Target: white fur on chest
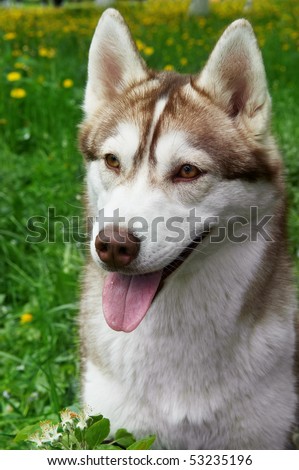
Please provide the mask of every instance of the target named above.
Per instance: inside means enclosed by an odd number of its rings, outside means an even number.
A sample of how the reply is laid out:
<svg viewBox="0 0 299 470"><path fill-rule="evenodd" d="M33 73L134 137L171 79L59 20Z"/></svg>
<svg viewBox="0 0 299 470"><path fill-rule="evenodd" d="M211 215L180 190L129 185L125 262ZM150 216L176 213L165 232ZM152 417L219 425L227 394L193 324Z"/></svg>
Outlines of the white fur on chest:
<svg viewBox="0 0 299 470"><path fill-rule="evenodd" d="M208 429L213 428L219 435L218 418L227 429L225 437L217 443L219 448L224 448L227 435L231 441L237 440L240 423L236 423L234 431L233 416L244 414L244 407L248 406L248 417L245 425L250 426L249 407L259 407L259 391L264 398L270 386L256 379L273 367L271 360L271 347L279 347L280 340L284 348L290 331L288 321L281 325L274 320L270 330L277 344L271 344L270 336L253 335L249 325L238 321L245 293L249 287L263 248L261 244L230 245L212 255L202 256L195 272L196 257L187 262L183 271L173 277L158 295L144 320L136 330L129 334L111 331L105 322L101 310L100 288L92 294L98 296L98 308L91 321L91 334L90 341L96 343L101 364L97 364L97 357L89 357L86 364L84 395L84 401L96 412L102 413L109 417L114 431L120 427L126 427L138 433L157 432L161 437L161 444L169 448L192 447L216 448L215 436L210 438ZM289 359L289 351L283 351L282 362L284 354L287 363ZM264 351L264 357L255 357L257 351ZM275 377L272 376L272 390L275 394ZM269 358L266 352L269 348Z"/></svg>

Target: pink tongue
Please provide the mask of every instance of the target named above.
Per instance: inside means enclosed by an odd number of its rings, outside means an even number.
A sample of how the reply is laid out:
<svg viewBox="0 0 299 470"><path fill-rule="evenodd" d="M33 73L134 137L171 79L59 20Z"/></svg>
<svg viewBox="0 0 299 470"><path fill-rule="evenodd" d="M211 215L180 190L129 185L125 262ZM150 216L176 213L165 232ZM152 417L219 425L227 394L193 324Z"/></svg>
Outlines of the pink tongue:
<svg viewBox="0 0 299 470"><path fill-rule="evenodd" d="M111 328L118 331L131 332L137 327L144 317L149 308L158 288L162 274L162 270L157 272L141 275L130 276L117 273L109 273L104 284L102 301L104 314L106 321Z"/></svg>

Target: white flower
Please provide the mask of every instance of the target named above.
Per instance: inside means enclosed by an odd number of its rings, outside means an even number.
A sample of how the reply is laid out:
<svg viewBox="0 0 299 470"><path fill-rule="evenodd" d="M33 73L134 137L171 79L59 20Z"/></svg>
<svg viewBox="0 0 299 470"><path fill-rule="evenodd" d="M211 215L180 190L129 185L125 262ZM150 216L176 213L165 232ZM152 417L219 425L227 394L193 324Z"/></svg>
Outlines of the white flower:
<svg viewBox="0 0 299 470"><path fill-rule="evenodd" d="M90 416L88 413L89 410L86 408L79 413L78 417L79 419L76 425L76 427L80 429L81 430L85 429L87 426L87 422L90 417Z"/></svg>
<svg viewBox="0 0 299 470"><path fill-rule="evenodd" d="M41 439L41 436L39 432L40 431L37 431L28 438L28 441L30 441L34 443L39 447L40 447L44 444L43 443Z"/></svg>
<svg viewBox="0 0 299 470"><path fill-rule="evenodd" d="M46 422L41 423L42 434L41 438L43 443L49 442L51 443L57 441L62 434L58 432L58 423L57 425L53 424L49 421L44 421Z"/></svg>
<svg viewBox="0 0 299 470"><path fill-rule="evenodd" d="M38 399L39 397L39 396L38 392L33 392L29 397L29 401L33 401Z"/></svg>
<svg viewBox="0 0 299 470"><path fill-rule="evenodd" d="M78 417L78 415L70 410L68 409L66 409L60 412L61 422L63 430L69 429L73 427L74 422L73 420Z"/></svg>

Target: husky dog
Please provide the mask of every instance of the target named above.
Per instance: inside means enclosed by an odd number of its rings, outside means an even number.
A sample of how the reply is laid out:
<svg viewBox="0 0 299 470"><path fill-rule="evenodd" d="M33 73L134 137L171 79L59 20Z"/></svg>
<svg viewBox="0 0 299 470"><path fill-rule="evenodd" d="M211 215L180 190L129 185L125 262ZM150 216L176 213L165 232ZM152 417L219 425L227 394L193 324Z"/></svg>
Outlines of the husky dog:
<svg viewBox="0 0 299 470"><path fill-rule="evenodd" d="M156 434L156 447L170 449L284 449L293 425L296 405L295 380L293 369L295 342L295 296L287 250L285 222L286 216L282 161L269 129L271 106L262 58L252 28L246 20L237 20L226 29L201 72L194 76L149 70L137 51L124 20L116 10L108 9L101 17L90 46L87 84L84 104L85 118L80 131L80 146L86 159L87 177L87 214L93 221L90 245L91 255L85 272L80 321L82 348L82 400L96 413L100 412L111 420L112 432L123 426L139 437L149 433Z"/></svg>

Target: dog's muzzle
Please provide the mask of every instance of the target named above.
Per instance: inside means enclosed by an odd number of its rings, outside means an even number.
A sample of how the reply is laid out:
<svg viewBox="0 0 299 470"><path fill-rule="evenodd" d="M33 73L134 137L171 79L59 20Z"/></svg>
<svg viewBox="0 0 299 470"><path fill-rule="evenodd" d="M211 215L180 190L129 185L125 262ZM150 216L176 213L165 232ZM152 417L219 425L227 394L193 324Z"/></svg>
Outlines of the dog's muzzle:
<svg viewBox="0 0 299 470"><path fill-rule="evenodd" d="M101 231L96 237L95 244L96 251L102 262L106 264L109 268L118 269L128 266L131 262L137 258L140 248L140 239L135 236L123 228L110 226Z"/></svg>
<svg viewBox="0 0 299 470"><path fill-rule="evenodd" d="M120 227L111 225L103 230L96 236L95 243L96 252L101 260L111 272L107 274L105 278L102 295L103 311L107 323L113 330L126 332L130 332L136 329L146 314L157 294L163 287L166 278L176 270L194 250L207 234L207 231L195 238L181 253L174 261L163 268L159 270L143 274L122 274L121 271L136 259L140 250L140 244L141 240L125 229Z"/></svg>

